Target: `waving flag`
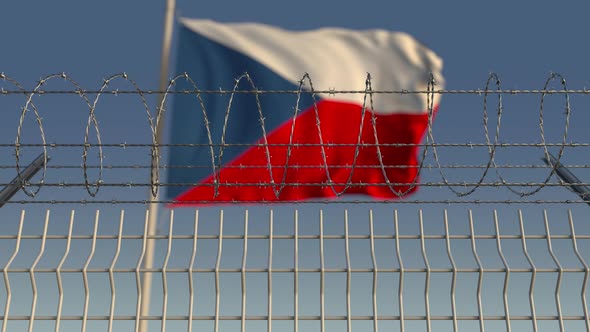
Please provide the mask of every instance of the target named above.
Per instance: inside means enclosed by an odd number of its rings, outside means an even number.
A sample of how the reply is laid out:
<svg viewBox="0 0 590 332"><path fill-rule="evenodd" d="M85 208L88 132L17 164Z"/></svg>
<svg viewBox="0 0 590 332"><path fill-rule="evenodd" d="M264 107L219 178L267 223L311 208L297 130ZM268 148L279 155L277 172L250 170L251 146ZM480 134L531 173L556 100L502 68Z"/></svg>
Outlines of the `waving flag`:
<svg viewBox="0 0 590 332"><path fill-rule="evenodd" d="M186 72L191 79L177 80L176 90L215 90L206 94L176 94L172 112L170 153L167 198L179 203L254 201L287 201L334 197L343 193L369 195L376 198L395 198L401 193L415 191L416 171L418 147L410 145L420 143L428 122L427 94L351 93L366 90L367 73L371 73L371 88L375 91L426 90L431 72L439 89L443 86L442 61L436 54L407 34L380 30L353 31L345 29L327 28L309 31L289 31L265 25L249 23L223 24L207 20L183 19L181 23L177 67L178 72ZM230 93L237 84L237 90L279 91L272 93ZM438 95L434 95L434 107L438 107Z"/></svg>

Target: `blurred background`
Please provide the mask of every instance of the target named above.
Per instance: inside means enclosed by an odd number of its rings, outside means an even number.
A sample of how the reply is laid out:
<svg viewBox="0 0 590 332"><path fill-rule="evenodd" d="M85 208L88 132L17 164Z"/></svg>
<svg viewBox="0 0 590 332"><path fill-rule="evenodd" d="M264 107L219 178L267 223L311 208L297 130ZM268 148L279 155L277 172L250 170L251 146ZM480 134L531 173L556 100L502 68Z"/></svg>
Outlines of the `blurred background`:
<svg viewBox="0 0 590 332"><path fill-rule="evenodd" d="M527 241L536 268L554 269L535 278L536 316L578 316L564 323L568 330L586 329L582 299L584 280L583 265L574 252L568 215L571 210L577 234L589 235L587 205L553 178L535 195L520 197L501 182L520 183L509 188L527 193L544 183L550 171L542 161L544 144L556 156L567 132L562 160L583 182L589 182L589 96L583 91L589 86L590 70L586 64L590 49L585 40L589 4L581 1L566 4L546 1L475 3L467 1L439 2L321 2L304 0L288 3L259 0L244 2L199 2L178 0L175 17L207 18L223 22L260 22L298 31L328 26L358 29L376 28L408 32L443 58L447 90L484 90L490 71L499 75L502 89L515 92L502 94L501 128L494 160L498 167L489 170L482 186L466 197L458 197L445 182L458 192L469 191L482 175L490 157L485 137L483 111L486 104L491 141L498 125L498 94L489 94L485 105L483 93L444 93L432 130L438 150L426 153L419 192L406 199L390 203L368 202L366 197L344 197L332 203L200 207L198 233L213 236L199 243L195 267L213 270L217 263L220 234L244 235L244 210L249 212L248 233L264 236L250 241L247 268L268 268L270 213L273 209L273 233L294 236L294 210L299 212L299 233L319 237L322 212L324 234L344 235L344 210L348 211L350 234L369 235L369 215L372 210L375 234L395 235L393 213L398 210L399 234L445 234L443 212L447 210L450 233L471 235L468 214L471 210L475 234L496 234L493 213L496 209L501 234L520 235L519 209L526 234L546 235L544 210L552 233L565 236L552 244L561 265L579 269L560 277L544 237ZM0 285L0 313L5 311L8 288L13 292L9 316L31 316L33 301L30 269L39 257L36 283L38 290L37 316L55 316L59 297L55 271L65 252L71 210L76 210L72 233L91 237L73 240L63 268L81 269L89 256L97 209L101 211L97 232L108 237L98 240L91 264L89 316L109 316L112 280L118 293L114 315L134 317L137 297L134 273L121 272L109 279L107 268L134 269L141 251L141 238L125 239L116 257L121 209L126 210L121 235L143 235L146 204L123 202L149 199L151 131L147 113L155 115L157 94L144 94L145 104L138 94L104 94L97 102L95 111L103 144L102 175L98 148L89 148L86 164L90 183L101 178L104 184L93 198L84 187L83 146L90 112L86 101L75 93L33 96L46 142L57 144L46 149L51 157L43 184L34 199L19 191L0 211L0 266L5 266L14 251L22 209L26 210L22 234L28 234L11 266L10 287ZM11 79L31 91L44 76L64 72L73 82L59 78L46 81L45 90L98 90L109 76L125 72L130 80L116 79L108 87L112 90L157 90L165 1L104 1L93 3L70 1L14 1L2 5L0 69L8 79L0 80L1 90L17 90ZM477 317L460 323L463 329L478 329L478 257L485 268L503 268L495 239L479 239L476 256L469 238L451 240L456 265L476 270L457 275L457 315ZM15 175L15 143L18 132L20 144L43 144L38 119L31 110L20 120L28 98L21 93L0 94L0 182L7 184ZM429 285L430 315L451 315L451 273L432 273L432 279L423 271L410 274L405 283L405 315L426 316L425 288ZM502 241L510 266L526 271L512 274L509 287L511 315L526 317L513 323L512 329L532 330L529 291L532 276L521 237ZM160 208L154 267L162 267L168 252L170 268L187 269L194 244L191 237L175 239L169 252L170 209ZM399 271L379 273L377 312L383 316L399 316ZM352 279L352 316L373 316L373 273L357 271ZM346 272L325 273L325 315L345 316ZM195 274L195 316L215 316L215 275L210 270ZM268 274L253 272L247 276L248 317L268 315ZM239 273L221 273L220 316L240 315L242 292ZM503 316L504 273L485 273L482 304L485 316ZM167 280L168 315L188 315L188 273L171 273ZM300 315L320 316L320 272L303 273L300 280ZM84 286L81 272L64 273L63 316L82 316ZM276 316L293 315L293 273L274 273L273 308ZM378 267L401 268L393 236L375 241ZM400 241L402 260L410 267L427 269L419 237ZM351 240L351 267L372 271L370 238ZM320 238L311 238L299 243L299 264L321 270ZM219 266L237 269L241 266L244 240L239 238L225 240ZM324 254L327 269L346 267L344 238L326 240ZM451 268L443 238L425 241L430 268ZM180 237L194 234L194 208L176 209L171 233ZM294 240L274 240L272 267L293 267ZM162 315L164 294L161 273L154 273L151 314ZM39 145L20 147L19 163L24 167L44 150ZM573 93L540 94L523 90L565 89L559 77L547 83L552 73L559 73ZM29 319L9 320L9 332L29 329ZM589 237L578 238L581 257L590 258ZM133 330L133 319L114 321L112 330ZM407 330L427 330L424 318L406 322ZM319 318L301 322L301 330L321 330ZM42 247L46 213L50 210L47 234L59 236ZM380 321L382 330L400 330L399 322L394 319ZM435 330L453 330L452 320L433 321ZM54 329L54 320L35 321L34 330ZM559 320L540 321L539 330L557 330ZM88 330L106 330L107 320L89 321ZM195 320L194 328L214 329L212 319ZM506 329L504 321L489 319L485 326L494 330ZM80 318L62 323L63 330L81 329ZM371 319L355 321L354 329L373 329ZM293 329L293 320L274 321L275 329ZM333 320L326 327L335 330L346 329L346 320ZM219 328L237 331L240 320L227 320ZM175 76L176 42L173 38L170 77ZM249 329L266 329L266 320L248 321ZM169 321L168 328L187 329L187 321ZM89 125L88 141L98 143L94 125ZM562 313L558 312L554 291L560 286ZM162 324L155 319L149 326L158 331ZM162 164L167 163L167 150L162 149ZM172 95L165 105L168 111L174 101ZM43 175L41 171L31 182L38 183ZM224 224L221 232L219 222L222 209ZM91 105L97 95L89 95ZM424 228L420 229L420 210Z"/></svg>

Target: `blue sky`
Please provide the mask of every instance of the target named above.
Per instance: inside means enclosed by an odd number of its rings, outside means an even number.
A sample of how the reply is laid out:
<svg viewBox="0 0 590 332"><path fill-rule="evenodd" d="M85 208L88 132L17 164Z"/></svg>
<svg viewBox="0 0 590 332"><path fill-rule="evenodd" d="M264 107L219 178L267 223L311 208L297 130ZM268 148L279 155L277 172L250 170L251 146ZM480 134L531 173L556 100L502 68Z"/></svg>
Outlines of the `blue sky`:
<svg viewBox="0 0 590 332"><path fill-rule="evenodd" d="M297 5L279 4L271 1L225 2L202 3L178 0L177 16L210 18L221 21L255 21L293 29L309 29L324 26L337 26L362 29L381 28L408 32L430 47L443 58L447 89L482 89L490 71L499 74L504 89L540 89L551 72L559 72L565 77L570 88L582 89L590 85L585 64L590 49L584 42L585 4L563 6L552 2L518 3L503 1L479 5L466 1L394 4L368 1L361 4L350 2L315 2L299 1ZM164 2L106 1L92 5L71 1L59 1L48 3L11 2L4 11L5 15L0 26L5 33L0 60L2 71L31 89L40 77L64 71L86 89L97 89L105 78L112 74L125 72L144 89L157 88ZM435 122L434 132L438 142L483 142L481 96L448 95L443 98L441 110ZM111 107L106 96L97 109L103 140L134 142L148 137L146 117L138 99L119 97ZM38 100L45 125L47 139L54 142L73 141L82 142L87 110L79 101L69 97L62 102L57 98ZM504 96L504 111L501 141L539 142L538 114L539 96ZM548 97L545 112L546 134L549 141L559 142L563 127L563 97ZM588 116L584 109L586 97L572 96L572 123L569 136L572 141L584 141ZM470 154L448 148L440 152L443 163L485 163L486 151L470 160ZM12 111L1 124L3 141L14 142L19 111ZM538 163L540 149L529 151L531 158L504 158L501 151L497 157L499 163ZM33 141L39 138L31 113L23 128L24 135L31 135ZM495 125L495 99L490 102L490 129ZM72 89L67 85L54 81L47 88ZM22 107L24 99L13 98L15 103L5 108ZM509 149L506 156L524 156ZM129 89L129 85L121 84L112 88ZM545 177L541 174L530 181L541 181ZM174 72L174 46L170 74ZM67 123L77 115L81 122ZM559 81L549 87L560 88ZM474 173L473 182L482 173ZM585 162L573 159L572 164ZM38 152L30 150L31 158ZM580 155L570 153L572 159ZM153 98L149 107L153 110Z"/></svg>
<svg viewBox="0 0 590 332"><path fill-rule="evenodd" d="M476 89L484 87L489 71L500 75L503 89L541 89L551 72L559 72L566 78L569 89L590 88L590 47L587 41L589 2L515 1L501 0L492 2L456 1L311 1L283 2L266 0L201 2L178 0L177 16L214 19L223 22L254 21L296 30L332 26L360 29L379 28L409 32L444 59L444 72L448 89ZM97 89L105 77L124 71L143 89L157 89L158 80L164 1L114 1L87 2L72 1L8 1L3 4L0 22L0 71L17 80L27 88L33 88L37 80L49 74L65 72L84 88ZM432 228L440 232L441 210L447 208L462 221L457 229L466 232L466 210L473 207L476 217L490 222L492 208L498 208L506 218L506 228L518 233L515 221L517 207L522 207L534 221L531 229L542 233L541 208L551 208L550 216L558 220L555 226L567 233L565 210L571 207L582 222L587 214L587 206L507 205L422 205L398 204L404 215L415 221L417 208L423 208ZM0 233L15 234L19 209L26 208L31 219L29 232L40 233L44 210L50 207L55 218L65 221L56 224L54 231L64 233L69 208L80 209L80 233L89 233L95 208L100 207L105 219L113 219L101 225L101 231L111 234L116 231L118 211L127 207L129 217L142 222L143 207L118 205L82 206L75 204L53 206L34 205L10 205L3 208L0 215L11 222L0 226ZM483 142L482 96L445 95L433 129L438 142L446 143ZM103 143L149 143L145 111L135 96L105 96L98 109ZM36 102L40 109L48 142L82 143L88 109L74 96L41 96ZM539 95L504 96L504 112L501 142L539 142ZM20 96L0 96L0 144L13 144L24 98ZM572 114L568 142L590 142L587 125L590 121L588 96L571 96ZM544 117L548 142L559 143L563 130L564 97L560 95L547 97ZM486 164L488 152L482 149L440 148L439 153L443 164ZM497 162L501 164L541 164L542 149L530 148L506 149L498 153ZM105 149L105 164L148 165L148 150L127 150ZM82 188L43 188L38 199L92 199ZM51 150L53 164L79 165L81 150L63 149ZM502 173L511 181L543 181L547 171L511 170ZM103 189L100 198L146 199L147 188L132 188L125 192ZM470 199L520 199L504 188L478 190ZM46 182L65 180L72 182L82 182L81 170L50 170ZM136 182L146 181L147 172L104 172L105 181L113 182L131 179ZM418 199L457 199L447 188L424 188L413 198ZM584 147L566 150L564 159L567 164L589 165L588 150ZM39 143L38 128L30 113L23 127L23 139L30 143ZM532 199L577 199L574 195L561 188L544 190ZM447 171L450 181L475 181L482 172L476 171ZM393 207L369 204L361 206L345 205L364 217L370 207L385 216ZM0 165L14 165L13 147L0 147ZM440 182L438 170L425 171L423 181ZM14 175L14 169L0 169L0 182L8 182ZM23 160L31 159L41 151L30 148L24 152ZM341 213L342 204L323 207L334 215ZM492 129L495 124L495 98L489 106ZM316 215L318 206L301 206L305 214ZM580 178L590 181L588 169L575 169ZM70 89L69 85L55 80L49 88ZM212 220L219 210L213 208L203 212ZM242 208L230 208L228 214L238 216ZM140 222L134 222L131 232L140 233ZM97 162L96 151L92 149L89 163ZM155 104L153 96L148 96L148 105L153 110ZM14 199L27 200L27 196L20 192ZM416 232L414 223L406 225L409 232ZM174 74L174 43L170 75ZM130 86L120 82L114 88L126 89ZM259 207L256 213L263 215L268 207ZM0 81L0 87L9 89L13 87ZM90 170L91 179L96 179L96 170ZM365 222L357 229L367 232ZM493 173L486 179L498 181ZM553 82L551 87L560 88L559 82ZM284 211L291 212L293 207L283 207ZM435 162L430 153L428 164Z"/></svg>
<svg viewBox="0 0 590 332"><path fill-rule="evenodd" d="M477 5L471 1L386 3L381 1L349 2L327 2L301 1L291 5L269 1L227 2L212 2L204 3L179 0L177 13L181 16L210 18L222 21L256 21L294 29L308 29L323 26L338 26L363 29L370 28L382 28L409 32L428 45L444 58L450 87L471 87L481 84L489 71L497 71L514 88L530 86L543 80L549 71L560 71L572 83L579 85L587 84L586 71L580 64L588 55L588 49L583 43L586 4L582 1L561 5L551 1L521 2L499 1ZM80 81L92 83L111 73L124 70L146 85L153 84L157 79L157 70L147 70L158 66L162 20L163 1L107 1L94 4L84 4L74 1L36 2L11 2L3 7L4 16L1 27L5 34L2 55L3 70L27 82L37 79L41 75L57 71L74 72Z"/></svg>

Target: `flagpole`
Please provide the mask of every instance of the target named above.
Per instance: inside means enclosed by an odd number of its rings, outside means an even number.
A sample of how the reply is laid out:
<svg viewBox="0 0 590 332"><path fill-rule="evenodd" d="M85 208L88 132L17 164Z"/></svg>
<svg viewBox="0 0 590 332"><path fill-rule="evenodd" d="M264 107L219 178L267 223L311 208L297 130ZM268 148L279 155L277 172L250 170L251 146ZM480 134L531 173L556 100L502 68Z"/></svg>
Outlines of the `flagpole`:
<svg viewBox="0 0 590 332"><path fill-rule="evenodd" d="M161 57L159 84L159 91L165 91L168 85L169 65L170 52L174 22L176 0L166 0L166 4L163 31L163 39ZM142 281L140 321L139 331L148 331L148 321L141 318L149 315L149 310L151 297L152 273L148 273L144 272ZM157 232L158 213L159 207L158 202L162 187L159 187L155 196L152 192L151 187L149 194L150 202L148 206L148 236L155 236ZM160 115L164 94L158 94L157 109L156 138L156 144L160 145L162 142L164 123L164 117ZM145 255L143 265L143 269L151 269L153 265L156 244L154 239L150 239L146 241ZM159 152L157 157L159 159Z"/></svg>

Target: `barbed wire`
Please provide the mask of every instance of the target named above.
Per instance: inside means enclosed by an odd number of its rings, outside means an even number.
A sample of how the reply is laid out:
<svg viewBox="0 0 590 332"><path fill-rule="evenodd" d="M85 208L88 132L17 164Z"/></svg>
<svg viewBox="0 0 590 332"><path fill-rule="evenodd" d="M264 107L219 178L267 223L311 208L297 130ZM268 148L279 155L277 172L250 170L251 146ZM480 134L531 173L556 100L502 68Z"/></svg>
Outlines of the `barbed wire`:
<svg viewBox="0 0 590 332"><path fill-rule="evenodd" d="M426 164L422 166L425 169L441 168L454 169L479 169L486 168L486 165L451 164L445 165ZM153 166L145 165L116 165L87 165L87 169L96 169L101 167L104 169L149 169ZM533 169L537 168L541 169L552 168L548 165L524 164L520 165L512 164L502 164L495 167L510 169L514 168ZM159 169L194 169L209 168L209 166L199 165L160 165ZM47 169L81 169L81 165L48 165ZM404 169L416 169L420 166L408 165L387 165L383 168ZM291 169L302 169L311 168L316 169L322 165L303 165L299 164L290 166ZM576 165L562 164L564 167L586 169L590 168L590 165ZM380 166L374 165L360 165L356 168L363 169L367 169L380 168ZM249 169L266 169L268 166L257 166L253 165L245 167ZM0 165L0 169L16 169L15 165ZM232 168L240 169L244 168L244 166L228 165L223 168L233 169ZM350 166L340 165L329 166L334 169L341 168L348 169ZM282 166L271 166L274 168L278 168Z"/></svg>
<svg viewBox="0 0 590 332"><path fill-rule="evenodd" d="M12 87L8 89L0 88L0 96L22 95L27 98L21 110L15 143L0 143L0 148L13 148L15 162L13 167L2 165L0 169L16 169L17 177L21 177L23 147L41 147L45 159L41 179L35 183L21 182L21 190L29 196L34 198L43 186L74 187L83 186L91 197L96 197L101 187L118 187L149 186L152 192L155 197L160 187L187 185L213 186L213 200L219 193L219 187L239 185L224 183L219 178L225 149L231 147L258 147L264 149L266 166L239 166L243 168L267 168L269 180L254 184L238 184L270 187L278 200L283 189L290 186L327 186L337 198L353 187L369 185L352 181L355 169L368 168L379 168L385 180L382 184L371 183L372 186L386 186L395 197L405 197L418 186L446 187L458 198L469 196L482 187L504 187L520 198L534 195L546 187L566 185L561 181L555 184L549 182L555 173L556 165L512 165L500 165L495 161L498 148L523 147L542 148L547 160L550 160L548 147L558 148L556 159L559 164L565 148L590 147L590 142L569 142L568 135L571 119L570 94L589 95L589 89L569 90L564 77L557 73L552 73L546 80L542 89L503 89L498 75L491 72L483 89L437 90L432 73L429 77L426 90L372 90L371 75L367 74L364 90L315 90L310 74L304 73L296 90L259 90L249 74L245 73L234 80L233 90L201 90L196 82L186 73L172 77L165 91L143 90L125 73L116 74L105 79L98 90L86 90L65 73L52 74L40 79L33 89L27 89L20 83L4 73L0 73L0 85L4 82ZM422 94L426 96L428 121L424 143L380 143L376 127L377 118L373 112L373 96L378 94ZM483 97L483 124L485 143L468 142L454 143L437 142L433 130L434 94L476 95ZM150 128L149 143L103 143L96 111L101 96L123 94L136 95L145 111L147 121ZM302 144L294 141L295 120L292 124L288 144L269 143L263 108L259 97L268 94L290 94L296 97L293 109L293 121L299 115L302 95L311 95L319 144ZM43 119L34 101L35 97L46 94L77 95L82 99L88 111L83 143L49 143L43 125ZM168 95L194 95L204 120L204 131L208 142L203 144L158 144L156 140L158 125L165 113ZM361 119L356 143L347 144L324 142L317 103L319 94L331 95L344 94L361 94L363 98ZM503 112L503 95L530 94L539 95L539 116L540 142L501 142L501 132ZM262 137L258 142L249 144L226 143L228 123L235 95L249 94L255 97ZM210 165L161 165L161 148L177 146L203 148L209 152ZM558 143L547 142L545 130L545 96L554 94L562 96L564 106L562 134ZM131 148L150 148L150 165L104 165L104 150L108 147ZM440 147L485 148L488 159L479 165L448 165L440 162ZM163 182L159 169L171 168L210 168L213 177L212 184L194 183L171 184ZM219 142L214 141L205 103L202 96L212 94L229 96ZM354 147L354 155L350 164L347 182L333 182L331 170L341 167L329 165L325 149L335 147ZM103 170L116 168L150 169L150 181L138 183L105 183ZM418 165L386 165L381 149L386 147L416 147L421 149ZM83 147L81 166L47 165L48 148ZM286 176L288 168L323 168L327 179L326 183L287 183ZM542 181L530 182L507 181L500 169L527 168L547 168L547 174ZM315 146L320 148L322 165L289 165L289 159L293 148ZM83 183L46 182L47 169L80 168L83 173ZM22 143L24 120L28 112L32 112L39 129L41 143ZM443 170L463 168L483 170L475 181L453 182ZM413 180L406 183L390 181L386 170L392 168L409 168L417 170ZM378 165L358 165L359 150L369 147L376 148ZM287 148L285 164L281 166L273 165L271 161L270 148L280 146ZM417 183L424 169L437 169L442 182ZM362 138L365 115L370 123L375 143L364 143ZM488 100L491 95L498 99L495 106L496 122L494 128L489 128L490 121ZM55 80L60 80L71 86L71 90L49 90L46 85ZM152 110L148 105L146 95L163 94L162 102ZM90 148L98 148L98 165L90 165L87 159ZM131 85L132 89L110 89L115 80ZM175 90L175 85L181 81L193 89ZM485 181L492 169L499 180L494 182ZM88 169L98 169L95 182L90 180ZM552 82L560 83L561 89L549 89ZM276 169L283 174L275 181L273 173ZM567 165L567 167L589 168L589 165ZM433 156L434 163L426 164L427 156ZM96 137L96 143L90 143L91 131ZM529 188L525 190L518 190L514 187ZM243 84L248 85L249 89L242 89ZM31 184L37 187L30 191Z"/></svg>

